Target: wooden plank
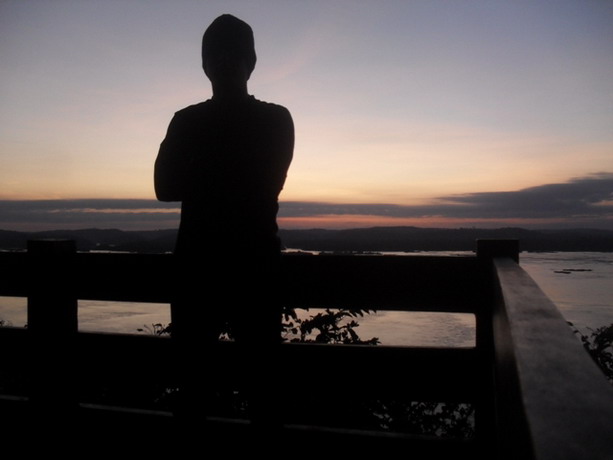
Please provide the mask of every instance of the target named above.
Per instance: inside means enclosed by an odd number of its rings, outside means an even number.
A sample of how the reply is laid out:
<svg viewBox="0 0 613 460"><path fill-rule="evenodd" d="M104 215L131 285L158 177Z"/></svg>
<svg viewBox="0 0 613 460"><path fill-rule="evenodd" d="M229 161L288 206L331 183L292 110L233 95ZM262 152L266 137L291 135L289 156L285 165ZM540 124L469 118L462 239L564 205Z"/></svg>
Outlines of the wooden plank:
<svg viewBox="0 0 613 460"><path fill-rule="evenodd" d="M331 387L331 379L338 375L339 380L337 387L342 390L375 394L409 396L419 400L471 402L479 398L483 383L478 380L480 364L478 352L472 348L419 348L376 346L331 345L287 343L282 345L279 363L287 377L287 387L294 390L310 388L324 390ZM166 337L147 335L114 334L83 332L78 334L77 345L79 356L79 378L94 382L98 379L106 378L127 381L133 379L163 382L172 385L174 378L174 358L171 341ZM0 328L0 344L15 351L9 355L14 358L25 356L19 345L27 342L27 331L11 328ZM224 355L218 360L228 366L221 369L226 379L236 381L235 356L237 352L233 342L221 343L218 351ZM203 353L203 363L207 359Z"/></svg>
<svg viewBox="0 0 613 460"><path fill-rule="evenodd" d="M26 252L0 252L0 296L27 297L31 284L29 278L28 261Z"/></svg>
<svg viewBox="0 0 613 460"><path fill-rule="evenodd" d="M500 287L499 296L494 315L494 339L498 376L499 415L503 458L534 458L538 460L610 459L613 452L613 432L610 424L613 419L613 389L597 366L589 357L556 307L522 268L510 259L495 259L495 270Z"/></svg>
<svg viewBox="0 0 613 460"><path fill-rule="evenodd" d="M475 377L478 364L476 351L471 349L423 348L403 348L379 346L325 345L313 344L296 344L286 343L281 346L279 365L288 377L288 388L330 388L330 380L321 376L340 376L339 388L372 393L384 391L388 394L411 395L418 399L471 402L477 398L479 385ZM113 367L123 369L123 373L138 373L145 369L155 369L159 372L170 375L174 372L171 345L167 339L153 336L126 335L120 336L105 334L81 333L80 349L88 358L81 369L91 366L97 372L113 372ZM224 355L216 361L226 364L220 371L224 379L237 380L235 364L237 351L234 342L224 342L217 350ZM206 364L206 354L201 358Z"/></svg>
<svg viewBox="0 0 613 460"><path fill-rule="evenodd" d="M27 402L0 398L0 410L13 421L3 432L11 444L27 450L28 443L43 443L49 448L55 448L59 441L63 453L69 456L82 454L83 446L95 446L97 455L142 455L150 451L165 457L176 458L191 458L196 451L220 453L229 458L249 458L263 454L274 458L298 449L303 456L321 457L358 458L369 452L379 458L392 458L404 452L410 453L411 458L434 460L446 460L457 457L478 460L491 458L482 456L478 444L472 439L439 438L431 436L420 436L380 431L373 431L290 424L283 424L273 432L260 429L255 431L246 420L205 417L193 420L190 427L195 435L192 439L185 434L184 427L171 413L156 411L138 410L100 405L82 404L76 416L72 418L56 414L57 426L45 429L27 419ZM263 434L267 442L262 442Z"/></svg>
<svg viewBox="0 0 613 460"><path fill-rule="evenodd" d="M74 242L65 240L43 240L28 242L28 284L36 288L29 290L27 306L28 330L37 337L47 338L52 334L68 339L77 332L78 327L77 314L77 299L74 292L74 280L72 270L76 251Z"/></svg>
<svg viewBox="0 0 613 460"><path fill-rule="evenodd" d="M323 458L362 458L366 454L370 454L377 458L393 458L406 456L413 459L446 460L453 458L470 458L474 460L482 459L479 447L474 439L461 439L429 437L386 432L357 430L316 426L285 425L282 435L283 445L287 448L294 446L301 446L300 453L305 456L322 457L322 446L326 446Z"/></svg>
<svg viewBox="0 0 613 460"><path fill-rule="evenodd" d="M40 408L42 412L61 407L75 406L74 393L74 373L76 365L74 350L78 328L78 305L73 286L74 281L71 270L76 252L74 240L38 240L28 242L29 283L37 288L28 291L27 311L28 325L28 370L30 386L30 397Z"/></svg>
<svg viewBox="0 0 613 460"><path fill-rule="evenodd" d="M284 259L284 276L283 281L285 297L291 307L321 307L366 308L384 310L463 312L477 312L484 301L480 289L483 284L481 265L474 257L371 256L295 256Z"/></svg>
<svg viewBox="0 0 613 460"><path fill-rule="evenodd" d="M484 278L482 264L474 257L380 256L307 256L285 255L283 259L283 271L280 286L284 293L287 306L310 308L324 307L339 308L365 308L383 310L462 312L474 313L483 307L486 296L482 295ZM72 278L78 299L165 303L171 301L174 284L172 258L170 254L121 254L77 253L73 268L65 268ZM31 268L24 254L0 253L0 273L3 277L0 286L0 296L26 296L33 287L25 281Z"/></svg>
<svg viewBox="0 0 613 460"><path fill-rule="evenodd" d="M99 253L81 253L77 255L75 266L75 286L79 299L136 302L166 303L171 301L174 282L173 257L168 254L121 254Z"/></svg>
<svg viewBox="0 0 613 460"><path fill-rule="evenodd" d="M511 258L517 263L519 263L520 246L518 239L506 239L502 240L498 239L477 239L477 256L482 259L492 260L494 258Z"/></svg>

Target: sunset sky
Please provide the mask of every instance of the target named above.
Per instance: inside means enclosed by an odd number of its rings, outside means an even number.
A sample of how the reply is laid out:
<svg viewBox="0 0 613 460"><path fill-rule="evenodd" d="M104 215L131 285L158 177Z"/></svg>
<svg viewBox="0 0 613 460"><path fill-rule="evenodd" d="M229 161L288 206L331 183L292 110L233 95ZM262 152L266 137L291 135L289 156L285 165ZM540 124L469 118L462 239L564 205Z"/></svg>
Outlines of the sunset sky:
<svg viewBox="0 0 613 460"><path fill-rule="evenodd" d="M287 227L329 227L386 225L453 226L587 226L613 229L613 2L604 0L371 0L275 1L121 0L0 0L0 229L33 229L71 227L167 228L177 224L176 204L155 203L152 177L154 159L174 111L211 97L210 85L200 66L201 33L216 16L229 12L248 22L254 29L258 61L248 87L256 98L285 105L292 113L296 128L296 147L286 186L281 196L280 225Z"/></svg>

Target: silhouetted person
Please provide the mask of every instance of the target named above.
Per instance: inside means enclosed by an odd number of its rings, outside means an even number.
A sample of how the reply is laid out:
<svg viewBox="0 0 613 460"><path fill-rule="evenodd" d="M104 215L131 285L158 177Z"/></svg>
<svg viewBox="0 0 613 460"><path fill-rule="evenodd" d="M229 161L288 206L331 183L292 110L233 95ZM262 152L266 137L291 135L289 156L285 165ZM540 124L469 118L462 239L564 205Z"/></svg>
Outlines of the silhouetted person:
<svg viewBox="0 0 613 460"><path fill-rule="evenodd" d="M204 389L210 391L219 365L216 349L221 331L228 326L241 351L240 361L231 365L241 371L249 399L250 416L255 423L273 413L278 380L275 352L280 341L281 323L278 277L280 243L277 233L278 196L283 187L293 154L294 128L290 113L282 106L260 101L248 94L247 83L256 63L253 34L250 25L230 15L222 15L213 21L204 34L202 45L203 70L212 83L213 98L176 112L161 145L155 165L155 190L159 201L181 201L181 220L175 250L179 288L171 305L172 336L181 359L183 380L179 393L187 397L189 405L184 410L202 410Z"/></svg>

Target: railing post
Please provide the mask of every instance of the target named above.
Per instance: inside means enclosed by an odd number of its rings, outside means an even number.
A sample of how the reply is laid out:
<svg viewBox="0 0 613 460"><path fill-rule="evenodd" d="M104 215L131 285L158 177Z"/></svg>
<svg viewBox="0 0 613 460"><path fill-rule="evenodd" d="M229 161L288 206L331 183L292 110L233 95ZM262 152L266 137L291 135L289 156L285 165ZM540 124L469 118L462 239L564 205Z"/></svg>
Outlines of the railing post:
<svg viewBox="0 0 613 460"><path fill-rule="evenodd" d="M510 258L519 264L519 240L513 239L480 239L476 241L477 257L482 263L482 268L485 272L485 279L491 280L491 285L482 287L482 292L486 295L488 300L479 310L476 316L476 343L483 365L481 369L480 381L491 382L493 377L494 343L492 326L493 316L491 305L494 294L492 261L496 258ZM496 450L497 426L491 421L496 419L496 411L495 406L496 396L493 386L486 385L482 390L477 405L475 421L477 432L482 437L480 441L484 456L491 454Z"/></svg>
<svg viewBox="0 0 613 460"><path fill-rule="evenodd" d="M60 409L65 413L65 409L74 407L76 399L74 380L75 346L78 329L77 310L77 300L74 287L73 264L76 252L74 240L34 240L28 242L28 264L30 268L30 275L27 308L27 325L29 340L29 362L30 400L34 409L44 418L46 413L52 416L53 411Z"/></svg>
<svg viewBox="0 0 613 460"><path fill-rule="evenodd" d="M515 262L519 263L519 240L515 239L479 239L477 242L477 257L484 259L490 259L500 257L507 257L512 258Z"/></svg>

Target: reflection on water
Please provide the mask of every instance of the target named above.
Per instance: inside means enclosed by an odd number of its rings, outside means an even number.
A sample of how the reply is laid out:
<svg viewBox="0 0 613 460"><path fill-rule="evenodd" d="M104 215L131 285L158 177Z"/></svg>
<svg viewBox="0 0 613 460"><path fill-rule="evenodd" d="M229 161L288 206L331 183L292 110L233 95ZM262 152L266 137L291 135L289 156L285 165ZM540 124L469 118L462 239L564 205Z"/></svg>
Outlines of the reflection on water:
<svg viewBox="0 0 613 460"><path fill-rule="evenodd" d="M0 320L5 325L17 327L22 327L25 325L27 316L26 315L27 302L25 298L4 297L0 297Z"/></svg>
<svg viewBox="0 0 613 460"><path fill-rule="evenodd" d="M593 329L613 323L613 253L522 253L520 263L558 307L566 319L582 329L589 328ZM475 334L475 319L473 315L463 314L411 312L378 312L359 319L360 326L356 330L362 339L378 337L382 345L428 346L448 346L467 347L474 346ZM94 301L79 301L79 328L84 331L135 333L156 323L167 325L170 321L169 305L165 304L125 303ZM0 297L0 320L17 327L23 327L26 322L26 299ZM459 255L455 252L437 254Z"/></svg>
<svg viewBox="0 0 613 460"><path fill-rule="evenodd" d="M407 346L432 346L471 347L475 346L475 316L470 314L446 313L414 312L388 312L371 314L360 321L360 326L357 330L361 338L366 339L373 337L378 337L382 345Z"/></svg>
<svg viewBox="0 0 613 460"><path fill-rule="evenodd" d="M170 311L169 304L154 303L140 303L89 301L79 301L79 329L85 331L99 331L121 333L136 333L139 329L143 329L151 328L152 325L160 323L166 326L170 321Z"/></svg>
<svg viewBox="0 0 613 460"><path fill-rule="evenodd" d="M379 338L382 345L415 346L448 346L467 347L474 346L474 336L475 320L473 315L449 313L399 312L384 311L366 315L357 319L360 325L356 331L362 339ZM158 304L96 301L79 301L79 329L83 331L95 331L119 333L136 333L143 329L146 333L154 324L160 323L166 326L170 321L169 304ZM1 297L0 318L16 327L23 327L26 322L26 299ZM316 314L314 309L305 314Z"/></svg>
<svg viewBox="0 0 613 460"><path fill-rule="evenodd" d="M93 301L79 300L79 329L83 331L95 331L119 333L137 333L139 329L158 323L166 324L170 322L169 304ZM27 298L0 297L0 319L15 327L22 327L26 325Z"/></svg>

